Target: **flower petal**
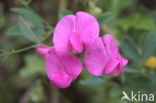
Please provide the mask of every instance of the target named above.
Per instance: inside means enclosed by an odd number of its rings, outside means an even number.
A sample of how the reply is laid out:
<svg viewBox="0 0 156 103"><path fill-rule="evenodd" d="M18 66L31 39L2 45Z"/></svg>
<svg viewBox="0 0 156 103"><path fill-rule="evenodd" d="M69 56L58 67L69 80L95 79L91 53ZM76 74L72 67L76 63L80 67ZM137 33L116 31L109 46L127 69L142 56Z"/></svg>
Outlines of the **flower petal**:
<svg viewBox="0 0 156 103"><path fill-rule="evenodd" d="M94 75L99 76L103 74L104 70L104 68L108 60L107 61L107 56L103 43L101 38L97 38L99 39L96 39L94 43L85 50L84 59L85 66L87 67L88 72L89 72Z"/></svg>
<svg viewBox="0 0 156 103"><path fill-rule="evenodd" d="M116 58L109 60L106 65L104 69L104 74L108 74L115 70L120 63L118 59Z"/></svg>
<svg viewBox="0 0 156 103"><path fill-rule="evenodd" d="M128 60L124 58L123 58L120 54L118 58L120 63L116 68L115 70L114 68L114 72L113 70L111 74L113 76L117 76L122 74L124 71L124 65L125 67L128 63Z"/></svg>
<svg viewBox="0 0 156 103"><path fill-rule="evenodd" d="M82 52L83 48L83 45L81 40L79 36L80 35L73 33L75 34L71 34L70 38L69 38L72 48L78 53Z"/></svg>
<svg viewBox="0 0 156 103"><path fill-rule="evenodd" d="M46 68L46 70L48 74L49 79L51 77L53 73L58 72L64 72L65 71L64 67L61 63L58 56L54 47L53 48L49 50L48 55L47 53L45 62Z"/></svg>
<svg viewBox="0 0 156 103"><path fill-rule="evenodd" d="M108 54L110 58L113 57L114 57L114 58L118 56L119 52L119 48L117 43L114 37L110 34L105 34L102 39L103 39L103 42L107 51L107 56Z"/></svg>
<svg viewBox="0 0 156 103"><path fill-rule="evenodd" d="M55 48L58 49L64 50L66 51L67 49L67 52L70 48L68 42L69 44L69 37L70 33L74 32L75 28L75 16L73 15L68 15L64 17L58 22L58 23L55 28L54 33L53 40Z"/></svg>
<svg viewBox="0 0 156 103"><path fill-rule="evenodd" d="M61 88L65 88L69 86L71 84L73 77L71 76L67 73L66 72L65 68L60 60L58 55L57 54L55 49L53 47L52 50L51 48L46 56L45 63L46 67L46 71L49 79L50 79L51 83L55 85L56 86L60 87Z"/></svg>
<svg viewBox="0 0 156 103"><path fill-rule="evenodd" d="M75 78L81 73L82 69L82 64L80 60L74 56L67 52L57 51L57 55L59 56L60 61L64 67L67 73L74 78Z"/></svg>
<svg viewBox="0 0 156 103"><path fill-rule="evenodd" d="M39 55L43 57L45 57L45 56L51 48L52 47L48 46L40 44L40 45L37 46L36 50Z"/></svg>
<svg viewBox="0 0 156 103"><path fill-rule="evenodd" d="M84 12L77 12L76 15L76 33L78 33L80 35L81 39L84 44L85 48L86 47L93 43L95 39L99 36L99 25L97 21L93 16L88 13Z"/></svg>
<svg viewBox="0 0 156 103"><path fill-rule="evenodd" d="M68 88L66 87L70 86L70 85L72 81L74 79L65 72L55 72L54 74L53 72L51 79L52 77L52 79L51 83L55 86L57 86L61 88Z"/></svg>
<svg viewBox="0 0 156 103"><path fill-rule="evenodd" d="M112 76L116 76L121 75L124 71L124 70L123 66L118 66L115 70L110 73Z"/></svg>
<svg viewBox="0 0 156 103"><path fill-rule="evenodd" d="M128 64L128 59L124 58L125 57L120 56L120 61L124 67L125 66Z"/></svg>

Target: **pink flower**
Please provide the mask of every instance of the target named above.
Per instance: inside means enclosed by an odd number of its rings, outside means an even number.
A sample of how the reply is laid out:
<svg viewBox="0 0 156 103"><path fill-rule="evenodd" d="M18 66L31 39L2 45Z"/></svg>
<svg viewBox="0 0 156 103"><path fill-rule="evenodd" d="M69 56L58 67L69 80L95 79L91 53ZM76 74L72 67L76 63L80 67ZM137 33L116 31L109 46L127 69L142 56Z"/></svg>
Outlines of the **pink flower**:
<svg viewBox="0 0 156 103"><path fill-rule="evenodd" d="M82 65L78 58L77 58L74 56L73 56L67 52L58 51L53 47L51 47L43 45L38 45L37 47L37 51L41 57L42 56L45 60L45 65L47 74L49 79L53 85L61 88L65 88L69 86L71 84L72 80L76 79L78 75L79 75L82 70Z"/></svg>
<svg viewBox="0 0 156 103"><path fill-rule="evenodd" d="M120 75L120 74L124 72L124 67L128 62L128 60L122 57L119 52L119 48L115 40L110 34L106 34L101 38L99 37L91 46L86 49L84 57L84 61L88 71L89 72L94 75L99 76L103 75L104 74L110 74L114 76Z"/></svg>
<svg viewBox="0 0 156 103"><path fill-rule="evenodd" d="M55 86L62 88L66 88L70 85L73 80L77 78L82 70L82 64L81 62L77 57L72 55L71 51L77 52L75 53L81 53L85 49L84 62L89 72L94 75L99 76L105 74L112 74L110 75L116 76L120 74L124 71L124 67L128 62L128 60L123 58L120 54L119 52L119 48L114 38L109 34L103 36L103 38L98 37L99 35L99 25L96 19L91 15L87 13L83 12L77 12L76 15L68 15L62 18L58 23L54 31L53 41L54 43L54 47L43 45L39 45L37 46L37 50L38 54L44 58L45 62L45 66L47 75L51 83Z"/></svg>
<svg viewBox="0 0 156 103"><path fill-rule="evenodd" d="M64 17L60 20L56 26L55 30L54 31L54 35L53 39L54 45L56 49L59 49L67 51L73 51L79 53L80 53L84 50L83 49L87 47L95 41L95 40L99 35L99 25L96 19L91 15L85 12L77 12L76 15L68 15Z"/></svg>

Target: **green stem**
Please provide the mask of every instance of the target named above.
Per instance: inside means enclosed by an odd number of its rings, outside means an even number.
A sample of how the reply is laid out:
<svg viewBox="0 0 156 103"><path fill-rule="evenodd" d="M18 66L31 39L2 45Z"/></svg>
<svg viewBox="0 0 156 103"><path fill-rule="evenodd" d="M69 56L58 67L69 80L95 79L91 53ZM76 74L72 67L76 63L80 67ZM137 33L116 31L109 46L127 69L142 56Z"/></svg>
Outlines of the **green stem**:
<svg viewBox="0 0 156 103"><path fill-rule="evenodd" d="M13 50L5 53L1 53L0 56L0 57L10 55L16 54L22 52L36 47L37 45L36 44L34 45L28 46L28 47L16 50Z"/></svg>

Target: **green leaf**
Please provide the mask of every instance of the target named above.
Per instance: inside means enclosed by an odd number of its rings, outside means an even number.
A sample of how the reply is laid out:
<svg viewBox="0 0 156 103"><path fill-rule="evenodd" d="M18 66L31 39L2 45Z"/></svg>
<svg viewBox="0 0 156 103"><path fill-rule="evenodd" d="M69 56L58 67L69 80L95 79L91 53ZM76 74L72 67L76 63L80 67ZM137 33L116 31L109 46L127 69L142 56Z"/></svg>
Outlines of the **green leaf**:
<svg viewBox="0 0 156 103"><path fill-rule="evenodd" d="M155 26L154 22L150 16L149 15L145 15L138 13L134 13L128 16L129 17L121 18L120 23L120 24L125 31L126 29L126 31L130 29L131 28L139 29L144 30L154 30L156 26Z"/></svg>
<svg viewBox="0 0 156 103"><path fill-rule="evenodd" d="M40 41L37 37L33 32L30 27L30 26L26 20L21 16L20 15L18 21L20 29L24 37L31 41L35 43L40 43Z"/></svg>
<svg viewBox="0 0 156 103"><path fill-rule="evenodd" d="M99 21L102 26L103 26L109 23L113 18L113 17L112 13L108 12L103 14L102 14L100 18L99 16Z"/></svg>
<svg viewBox="0 0 156 103"><path fill-rule="evenodd" d="M135 61L139 61L140 60L140 56L135 43L134 42L131 38L130 36L126 36L121 40L120 47L121 45L121 49L124 55L130 59L131 59Z"/></svg>
<svg viewBox="0 0 156 103"><path fill-rule="evenodd" d="M94 86L102 83L106 81L105 80L101 78L97 77L88 77L88 78L84 80L80 80L80 84L88 86Z"/></svg>
<svg viewBox="0 0 156 103"><path fill-rule="evenodd" d="M13 25L15 26L12 26L8 29L6 33L9 35L11 35L18 36L22 34L19 26L17 25Z"/></svg>
<svg viewBox="0 0 156 103"><path fill-rule="evenodd" d="M150 90L156 90L155 85L156 87L156 84L155 79L156 75L154 72L153 74L145 75L138 75L130 74L126 74L126 84L131 87L135 88L144 89L145 91L145 89L149 91Z"/></svg>
<svg viewBox="0 0 156 103"><path fill-rule="evenodd" d="M143 56L145 60L148 56L154 56L155 55L156 47L156 31L152 31L154 32L150 32L145 38L143 44Z"/></svg>
<svg viewBox="0 0 156 103"><path fill-rule="evenodd" d="M33 25L32 26L33 28L37 30L36 36L37 35L43 35L44 33L44 28L45 30L44 23L45 21L35 12L31 9L25 8L15 8L11 9L11 10L25 17L30 21L31 21Z"/></svg>

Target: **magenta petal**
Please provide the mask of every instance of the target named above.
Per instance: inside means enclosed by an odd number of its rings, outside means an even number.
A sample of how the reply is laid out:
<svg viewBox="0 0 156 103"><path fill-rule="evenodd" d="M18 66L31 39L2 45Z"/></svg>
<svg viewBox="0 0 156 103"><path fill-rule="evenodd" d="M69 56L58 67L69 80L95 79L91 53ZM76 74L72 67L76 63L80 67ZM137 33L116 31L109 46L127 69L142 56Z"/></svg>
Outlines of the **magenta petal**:
<svg viewBox="0 0 156 103"><path fill-rule="evenodd" d="M82 52L83 48L83 45L81 40L79 36L80 35L73 33L75 34L71 34L70 38L69 38L71 46L72 46L73 50L74 50L78 53Z"/></svg>
<svg viewBox="0 0 156 103"><path fill-rule="evenodd" d="M55 85L62 88L68 87L73 79L74 79L79 75L82 70L82 65L80 61L74 56L73 56L67 52L57 51L54 49L56 48L52 48L52 50L51 48L46 56L46 70L48 77L54 85Z"/></svg>
<svg viewBox="0 0 156 103"><path fill-rule="evenodd" d="M85 48L86 47L93 43L95 39L99 36L99 25L97 21L93 16L88 13L84 12L77 12L76 15L76 33L78 33L80 35L81 39L84 44Z"/></svg>
<svg viewBox="0 0 156 103"><path fill-rule="evenodd" d="M36 50L39 55L43 57L45 57L45 56L48 52L50 48L51 50L51 47L49 46L43 45L41 44L37 46Z"/></svg>
<svg viewBox="0 0 156 103"><path fill-rule="evenodd" d="M111 75L113 76L117 76L123 73L124 71L124 66L127 65L128 61L128 60L124 58L123 58L120 54L118 58L120 62L120 63L114 71L112 71Z"/></svg>
<svg viewBox="0 0 156 103"><path fill-rule="evenodd" d="M123 66L118 66L115 70L110 73L112 76L116 76L121 75L124 71L124 70Z"/></svg>
<svg viewBox="0 0 156 103"><path fill-rule="evenodd" d="M106 48L107 52L107 54L111 57L117 57L119 53L119 48L117 43L114 37L110 34L105 34L102 39L103 39L103 42Z"/></svg>
<svg viewBox="0 0 156 103"><path fill-rule="evenodd" d="M59 49L67 51L70 49L68 42L69 44L69 35L73 32L75 31L75 16L73 15L68 15L64 17L58 22L58 23L55 28L54 33L53 39L54 45L56 49Z"/></svg>
<svg viewBox="0 0 156 103"><path fill-rule="evenodd" d="M65 71L64 67L61 63L58 56L54 47L53 48L49 50L48 54L46 55L45 64L47 73L49 78L51 78L52 74L56 72L64 72Z"/></svg>
<svg viewBox="0 0 156 103"><path fill-rule="evenodd" d="M94 43L85 50L84 59L85 66L87 67L88 72L89 72L94 75L99 76L103 74L104 68L108 60L107 61L107 57L105 49L103 45L102 39L101 38L97 38L99 39L96 39Z"/></svg>
<svg viewBox="0 0 156 103"><path fill-rule="evenodd" d="M68 88L66 87L70 86L70 85L72 81L74 79L65 72L56 72L54 73L53 73L51 77L53 79L51 81L54 86L57 86L61 88Z"/></svg>
<svg viewBox="0 0 156 103"><path fill-rule="evenodd" d="M120 63L118 59L119 58L114 58L116 59L112 59L108 61L104 69L104 74L108 74L114 71Z"/></svg>
<svg viewBox="0 0 156 103"><path fill-rule="evenodd" d="M52 50L51 48L46 56L45 63L46 67L46 71L49 79L54 85L59 87L61 88L65 88L69 86L71 84L73 77L72 77L68 74L66 72L65 68L62 64L59 58L59 57L56 52L54 48L52 48Z"/></svg>
<svg viewBox="0 0 156 103"><path fill-rule="evenodd" d="M82 69L82 64L80 60L74 56L67 52L59 52L61 51L57 52L57 53L59 56L61 62L65 69L68 74L74 78L75 78L81 73Z"/></svg>
<svg viewBox="0 0 156 103"><path fill-rule="evenodd" d="M125 57L120 56L120 61L124 67L125 66L128 64L128 59L123 58Z"/></svg>

